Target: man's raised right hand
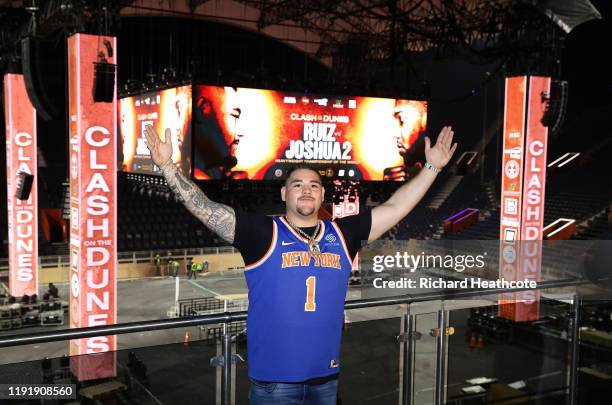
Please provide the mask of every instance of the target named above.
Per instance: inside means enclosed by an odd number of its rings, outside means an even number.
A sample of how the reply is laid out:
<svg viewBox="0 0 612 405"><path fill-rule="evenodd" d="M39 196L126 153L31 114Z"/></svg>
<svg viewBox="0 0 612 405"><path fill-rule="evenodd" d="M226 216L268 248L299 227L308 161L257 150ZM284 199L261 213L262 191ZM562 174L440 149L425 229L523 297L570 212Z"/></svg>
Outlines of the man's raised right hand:
<svg viewBox="0 0 612 405"><path fill-rule="evenodd" d="M160 168L170 160L173 152L172 148L170 128L166 128L164 135L164 141L161 140L159 135L152 125L146 125L144 129L146 144L150 151L154 163Z"/></svg>

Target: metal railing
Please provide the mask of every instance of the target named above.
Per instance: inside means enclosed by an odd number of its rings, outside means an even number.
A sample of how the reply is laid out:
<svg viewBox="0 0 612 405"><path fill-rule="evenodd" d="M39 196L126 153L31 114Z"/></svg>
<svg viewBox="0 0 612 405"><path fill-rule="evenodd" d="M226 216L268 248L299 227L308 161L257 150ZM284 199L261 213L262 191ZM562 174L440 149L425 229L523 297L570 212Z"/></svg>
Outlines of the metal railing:
<svg viewBox="0 0 612 405"><path fill-rule="evenodd" d="M16 335L0 336L0 348L92 337L133 333L221 323L225 326L233 322L247 320L247 311L239 311L220 314L125 323L119 324ZM419 302L453 300L500 294L509 291L517 292L534 289L526 288L507 289L501 288L463 290L455 292L439 291L409 295L353 300L345 302L345 310L407 304L403 334L404 351L403 372L402 403L406 405L411 403L414 380L414 349L413 338L416 332L414 318L410 304ZM435 404L440 405L444 403L446 395L446 356L447 336L443 332L448 322L448 311L442 306L438 312L438 327L439 333L436 338ZM574 404L576 392L576 371L574 366L578 364L578 344L579 312L577 306L581 300L577 293L573 295L573 313L569 364L573 367L570 373L568 394L570 403ZM225 405L230 403L230 374L232 365L231 338L224 327L223 341L221 359L231 359L220 361L222 372L221 404ZM564 279L539 282L536 290L586 285L589 281L578 279Z"/></svg>
<svg viewBox="0 0 612 405"><path fill-rule="evenodd" d="M162 259L184 259L191 256L199 256L207 254L236 253L237 251L233 246L221 246L219 247L210 247L196 248L176 249L172 248L168 249L144 251L122 252L118 252L117 259L119 263L134 263L152 262L155 254L159 253ZM69 267L70 263L69 255L55 255L51 256L39 256L39 268L59 267L57 268ZM4 271L8 270L8 258L0 258L0 271ZM168 251L172 253L170 256L167 255Z"/></svg>

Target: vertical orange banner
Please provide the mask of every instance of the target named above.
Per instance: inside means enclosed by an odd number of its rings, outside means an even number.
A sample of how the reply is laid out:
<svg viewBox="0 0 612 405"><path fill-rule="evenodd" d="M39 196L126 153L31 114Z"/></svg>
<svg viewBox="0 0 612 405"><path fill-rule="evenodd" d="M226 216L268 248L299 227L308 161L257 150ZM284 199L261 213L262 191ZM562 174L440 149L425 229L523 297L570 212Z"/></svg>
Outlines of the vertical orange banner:
<svg viewBox="0 0 612 405"><path fill-rule="evenodd" d="M529 77L529 105L525 151L525 166L523 195L521 240L542 240L546 170L547 145L548 129L540 122L545 110L545 101L550 91L550 78L544 77Z"/></svg>
<svg viewBox="0 0 612 405"><path fill-rule="evenodd" d="M528 111L525 150L524 182L522 200L521 241L520 258L520 273L521 279L540 281L541 265L542 236L545 193L547 145L548 129L540 122L545 110L545 102L549 96L551 82L549 77L529 77ZM540 293L538 289L517 294L517 298L521 303L521 320L537 320L539 316L539 305Z"/></svg>
<svg viewBox="0 0 612 405"><path fill-rule="evenodd" d="M500 217L501 221L500 240L507 241L520 240L521 203L524 145L524 132L526 113L526 105L527 77L512 77L506 79L505 112L504 123L501 198L501 212Z"/></svg>
<svg viewBox="0 0 612 405"><path fill-rule="evenodd" d="M69 147L71 215L70 222L70 253L71 271L70 326L73 328L116 324L116 262L117 258L116 231L116 168L117 164L116 141L116 88L111 102L94 102L93 96L94 76L94 63L100 62L102 57L110 64L115 64L116 41L114 37L76 34L68 38L69 100L70 143ZM81 381L109 377L116 375L115 358L116 336L103 336L70 341L70 356L87 355L73 358L71 364L72 370Z"/></svg>
<svg viewBox="0 0 612 405"><path fill-rule="evenodd" d="M500 222L500 279L517 280L518 272L518 243L520 237L522 174L524 147L523 143L526 114L526 105L527 77L512 77L506 79L503 145ZM516 309L513 304L515 300L515 293L505 293L500 295L500 316L514 318Z"/></svg>
<svg viewBox="0 0 612 405"><path fill-rule="evenodd" d="M32 105L27 94L23 75L17 74L4 74L4 81L6 133L7 181L8 232L9 246L9 293L14 296L19 297L26 295L38 294L38 254L37 189L36 111ZM31 192L27 200L20 200L16 198L16 182L19 172L24 172L34 176Z"/></svg>

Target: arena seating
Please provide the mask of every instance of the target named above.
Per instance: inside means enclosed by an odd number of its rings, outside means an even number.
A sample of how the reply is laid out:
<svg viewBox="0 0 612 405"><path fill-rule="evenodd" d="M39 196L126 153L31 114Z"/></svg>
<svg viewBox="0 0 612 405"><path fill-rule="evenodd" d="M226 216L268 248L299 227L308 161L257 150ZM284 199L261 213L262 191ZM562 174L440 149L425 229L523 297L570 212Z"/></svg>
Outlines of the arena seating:
<svg viewBox="0 0 612 405"><path fill-rule="evenodd" d="M429 201L436 198L437 193L444 182L445 177L441 177L432 188L430 193L417 205L411 214L398 224L397 239L436 239L440 238L443 233L443 221L461 209L468 208L474 208L481 211L480 219L486 219L489 215L489 211L485 201L483 190L478 177L474 175L462 176L459 183L453 191L437 209L428 208ZM461 235L473 228L471 227L456 235ZM446 176L453 176L450 173Z"/></svg>
<svg viewBox="0 0 612 405"><path fill-rule="evenodd" d="M156 250L174 248L205 247L227 245L224 241L214 235L179 202L160 178L149 176L119 174L118 237L120 251ZM278 185L266 183L244 182L201 182L199 185L211 200L230 205L235 209L250 212L256 211L266 214L275 214L283 211L278 192L270 192L278 189Z"/></svg>

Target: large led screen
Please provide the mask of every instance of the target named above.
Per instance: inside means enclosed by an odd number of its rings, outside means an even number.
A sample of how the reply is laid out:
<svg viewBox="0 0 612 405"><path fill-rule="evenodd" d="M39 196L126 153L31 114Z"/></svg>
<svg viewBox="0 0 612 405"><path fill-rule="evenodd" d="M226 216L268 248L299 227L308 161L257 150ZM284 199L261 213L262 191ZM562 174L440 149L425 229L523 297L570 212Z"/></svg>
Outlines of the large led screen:
<svg viewBox="0 0 612 405"><path fill-rule="evenodd" d="M191 85L152 92L141 95L121 99L119 105L119 125L121 144L118 148L120 154L121 170L126 172L150 174L158 174L159 170L152 162L149 151L145 143L144 130L145 126L151 124L162 137L166 128L170 129L171 139L173 147L173 160L179 169L188 176L191 172L191 132L192 98Z"/></svg>
<svg viewBox="0 0 612 405"><path fill-rule="evenodd" d="M409 172L423 160L423 140L427 117L427 102L421 101L364 97L341 97L303 94L257 89L210 86L196 86L194 92L193 126L194 132L194 178L203 180L226 178L259 180L282 179L290 167L301 162L318 167L323 176L351 180L404 180Z"/></svg>

